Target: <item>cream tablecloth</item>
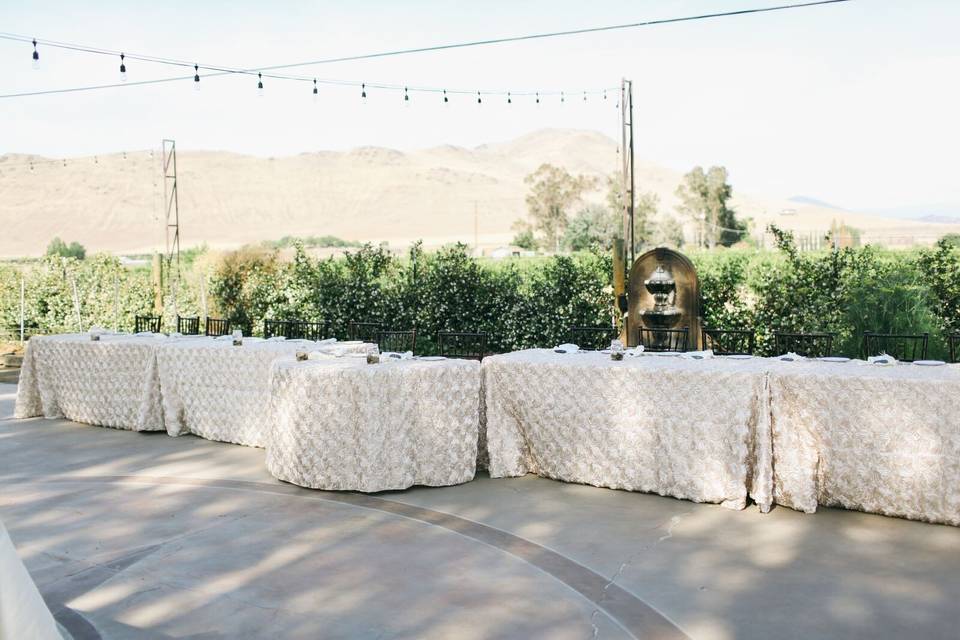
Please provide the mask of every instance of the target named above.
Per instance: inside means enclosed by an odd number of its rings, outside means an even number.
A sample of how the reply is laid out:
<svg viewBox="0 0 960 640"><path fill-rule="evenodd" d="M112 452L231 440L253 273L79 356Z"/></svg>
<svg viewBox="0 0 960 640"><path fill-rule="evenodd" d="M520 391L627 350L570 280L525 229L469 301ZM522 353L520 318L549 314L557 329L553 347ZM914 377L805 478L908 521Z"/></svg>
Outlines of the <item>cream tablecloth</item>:
<svg viewBox="0 0 960 640"><path fill-rule="evenodd" d="M812 362L770 364L770 379L776 503L806 512L815 512L818 504L835 506L919 520L960 525L960 369L955 366L928 367L906 364L883 367L861 363Z"/></svg>
<svg viewBox="0 0 960 640"><path fill-rule="evenodd" d="M614 362L603 353L557 354L550 350L531 350L484 358L483 365L486 411L486 436L491 477L507 477L533 473L557 479L613 488L657 493L700 502L718 503L731 508L744 508L749 494L764 511L770 508L772 486L765 366L763 360L695 360L649 355Z"/></svg>
<svg viewBox="0 0 960 640"><path fill-rule="evenodd" d="M66 334L51 336L35 336L28 341L21 372L15 409L15 418L42 416L49 418L65 418L81 423L139 431L163 430L163 426L155 352L160 345L171 340L162 335L145 336L105 335L95 342L86 334Z"/></svg>
<svg viewBox="0 0 960 640"><path fill-rule="evenodd" d="M466 482L474 478L477 453L479 415L480 363L453 359L438 361L410 360L368 365L363 357L300 362L282 361L275 362L272 386L274 426L267 446L266 465L271 474L282 480L302 486L330 490L352 490L368 492L402 489L415 485L445 486Z"/></svg>
<svg viewBox="0 0 960 640"><path fill-rule="evenodd" d="M62 640L54 619L21 560L2 522L0 522L0 639L21 640Z"/></svg>
<svg viewBox="0 0 960 640"><path fill-rule="evenodd" d="M173 436L191 433L206 439L264 448L271 423L269 416L271 364L277 359L292 356L296 351L319 352L335 355L365 352L366 346L361 343L316 342L304 340L268 341L246 338L241 346L233 346L232 340L184 339L167 344L157 352L165 422L167 433Z"/></svg>

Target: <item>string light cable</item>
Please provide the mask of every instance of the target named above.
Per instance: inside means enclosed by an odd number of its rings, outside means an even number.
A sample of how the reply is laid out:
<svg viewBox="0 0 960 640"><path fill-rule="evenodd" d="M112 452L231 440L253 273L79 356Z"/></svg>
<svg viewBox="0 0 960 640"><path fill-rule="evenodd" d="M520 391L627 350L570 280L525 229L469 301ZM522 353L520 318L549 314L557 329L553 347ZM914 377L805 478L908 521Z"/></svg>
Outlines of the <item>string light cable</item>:
<svg viewBox="0 0 960 640"><path fill-rule="evenodd" d="M40 39L12 33L0 32L0 39L34 44L32 56L35 64L39 63L37 45L113 57L122 56L122 64L129 60L194 69L191 75L87 86L7 94L0 94L0 98L11 98L95 90L127 86L137 86L189 80L199 84L200 70L204 70L204 77L239 74L246 75L257 75L260 85L263 77L312 83L315 77L270 73L275 71L326 64L493 45L515 42L564 37L695 21L773 12L845 3L853 0L818 0L814 1L677 17L560 31L513 36L336 57L254 68L244 68L205 64L170 58L126 52L53 40ZM365 83L369 87L397 91L404 90L404 85L376 85ZM408 88L412 91L442 92L443 88ZM364 83L340 80L339 85L359 86ZM507 91L488 91L484 94L506 96ZM447 93L473 94L471 90L451 91ZM513 95L533 95L533 93L513 91ZM318 81L322 84L338 84L336 81Z"/></svg>

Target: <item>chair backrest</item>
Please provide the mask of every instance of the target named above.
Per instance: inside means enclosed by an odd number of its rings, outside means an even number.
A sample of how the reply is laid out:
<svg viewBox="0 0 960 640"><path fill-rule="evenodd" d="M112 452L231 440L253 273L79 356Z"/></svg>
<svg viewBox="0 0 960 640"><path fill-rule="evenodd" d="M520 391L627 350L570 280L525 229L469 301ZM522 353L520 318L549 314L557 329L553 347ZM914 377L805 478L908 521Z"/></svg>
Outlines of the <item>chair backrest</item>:
<svg viewBox="0 0 960 640"><path fill-rule="evenodd" d="M926 359L929 336L929 333L919 334L883 334L865 331L863 345L863 356L867 357L885 354L893 357L900 361L909 362Z"/></svg>
<svg viewBox="0 0 960 640"><path fill-rule="evenodd" d="M314 322L296 320L287 322L287 327L285 335L289 339L301 339L318 341L323 338L324 326L324 322Z"/></svg>
<svg viewBox="0 0 960 640"><path fill-rule="evenodd" d="M640 327L638 332L639 336L639 343L644 346L644 350L650 352L685 352L687 349L689 334L689 328L685 327L680 329L664 329Z"/></svg>
<svg viewBox="0 0 960 640"><path fill-rule="evenodd" d="M446 357L464 359L481 360L486 355L488 334L484 332L438 332L438 342L440 355Z"/></svg>
<svg viewBox="0 0 960 640"><path fill-rule="evenodd" d="M231 334L231 323L227 320L207 317L206 320L205 334L208 336L222 336Z"/></svg>
<svg viewBox="0 0 960 640"><path fill-rule="evenodd" d="M960 363L960 334L957 334L948 336L949 352L950 361L953 363Z"/></svg>
<svg viewBox="0 0 960 640"><path fill-rule="evenodd" d="M349 335L351 340L360 340L364 342L374 343L378 341L380 332L382 331L382 324L379 322L349 322Z"/></svg>
<svg viewBox="0 0 960 640"><path fill-rule="evenodd" d="M416 330L410 330L408 331L380 331L377 342L381 352L403 352L410 351L415 353L416 341Z"/></svg>
<svg viewBox="0 0 960 640"><path fill-rule="evenodd" d="M568 329L568 338L571 343L578 345L581 349L588 350L599 350L609 348L611 341L617 338L619 335L618 329L608 326L575 326Z"/></svg>
<svg viewBox="0 0 960 640"><path fill-rule="evenodd" d="M282 336L287 337L288 330L287 328L288 322L281 320L264 320L264 329L263 336L266 340L272 337Z"/></svg>
<svg viewBox="0 0 960 640"><path fill-rule="evenodd" d="M134 333L148 332L159 333L161 328L162 316L139 316L139 315L135 317L135 322Z"/></svg>
<svg viewBox="0 0 960 640"><path fill-rule="evenodd" d="M703 328L702 333L703 350L712 350L715 355L753 355L755 351L755 335L753 330L724 330Z"/></svg>
<svg viewBox="0 0 960 640"><path fill-rule="evenodd" d="M199 335L199 317L185 317L177 316L177 332L184 335Z"/></svg>
<svg viewBox="0 0 960 640"><path fill-rule="evenodd" d="M777 355L780 355L791 352L804 357L822 357L831 356L833 349L833 341L835 334L822 332L816 333L796 333L774 332Z"/></svg>

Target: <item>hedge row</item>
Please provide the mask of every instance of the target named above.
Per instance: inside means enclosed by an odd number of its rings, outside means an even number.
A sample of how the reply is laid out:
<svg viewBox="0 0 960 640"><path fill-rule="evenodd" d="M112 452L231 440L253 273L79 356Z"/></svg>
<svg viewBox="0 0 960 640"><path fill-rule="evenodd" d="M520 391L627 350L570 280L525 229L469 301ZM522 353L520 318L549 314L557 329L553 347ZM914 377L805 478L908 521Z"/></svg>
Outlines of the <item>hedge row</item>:
<svg viewBox="0 0 960 640"><path fill-rule="evenodd" d="M275 253L251 247L227 254L214 263L186 271L177 295L177 310L183 315L201 315L201 287L208 295L208 311L259 334L264 319L301 319L325 322L328 335L346 338L350 321L378 321L393 329L417 328L419 352L433 352L437 331L486 331L491 335L490 348L497 352L564 342L570 325L609 325L612 321L611 261L608 256L589 253L544 258L491 261L473 259L462 244L427 254L417 244L402 258L369 244L340 258L314 259L298 248L292 261L281 261ZM772 330L837 332L839 352L857 356L864 331L931 333L931 358L944 356L943 335L960 331L960 250L946 243L919 252L893 252L868 247L809 253L797 253L789 235L779 234L779 251L727 250L691 254L701 280L705 325L722 328L755 328L762 353L772 352ZM149 269L127 269L114 258L100 255L82 261L54 256L25 271L27 323L33 332L48 333L76 330L73 286L81 303L82 324L112 327L118 315L120 328L130 329L136 314L149 312L153 305ZM0 266L0 326L10 332L19 322L19 270ZM167 327L175 326L172 300L167 299ZM119 289L120 304L115 317L115 292Z"/></svg>

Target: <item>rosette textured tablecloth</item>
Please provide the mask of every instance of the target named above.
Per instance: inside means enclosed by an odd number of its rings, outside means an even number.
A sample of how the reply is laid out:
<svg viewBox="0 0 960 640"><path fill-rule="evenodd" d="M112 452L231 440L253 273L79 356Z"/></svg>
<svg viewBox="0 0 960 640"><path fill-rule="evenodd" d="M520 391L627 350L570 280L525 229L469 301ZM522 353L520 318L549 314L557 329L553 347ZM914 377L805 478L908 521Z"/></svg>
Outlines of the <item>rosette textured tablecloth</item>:
<svg viewBox="0 0 960 640"><path fill-rule="evenodd" d="M162 335L135 336L127 335L103 335L99 341L92 341L88 334L66 334L51 336L35 336L28 341L21 372L15 409L15 418L43 416L49 418L65 418L82 423L138 431L164 430L155 353L159 346L171 340Z"/></svg>
<svg viewBox="0 0 960 640"><path fill-rule="evenodd" d="M480 364L474 361L458 360L425 361L416 359L368 365L363 357L300 362L285 360L274 363L272 428L267 448L266 462L269 472L277 478L300 486L330 490L351 490L369 492L403 489L415 485L443 486L464 483L474 478L479 424Z"/></svg>
<svg viewBox="0 0 960 640"><path fill-rule="evenodd" d="M257 447L265 447L267 431L271 428L270 408L271 392L270 385L271 365L277 359L291 356L297 351L318 352L336 355L365 352L366 346L362 343L315 342L303 340L269 341L246 338L241 346L234 346L231 340L201 339L173 341L157 352L165 424L168 434L175 436L190 433L206 439Z"/></svg>
<svg viewBox="0 0 960 640"><path fill-rule="evenodd" d="M960 369L956 365L931 367L909 364L889 366L866 365L862 362L834 363L812 361L789 363L770 362L770 380L776 503L806 512L814 512L819 504L960 526Z"/></svg>
<svg viewBox="0 0 960 640"><path fill-rule="evenodd" d="M657 493L700 502L718 503L731 508L744 508L749 494L764 511L770 508L772 487L766 381L763 360L697 360L648 355L615 362L600 352L558 354L550 350L529 350L485 358L483 364L485 395L486 436L491 477L519 476L527 473L598 486Z"/></svg>

